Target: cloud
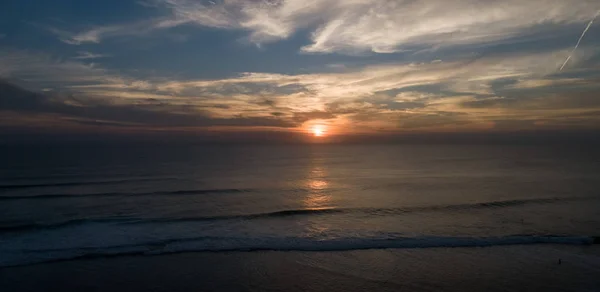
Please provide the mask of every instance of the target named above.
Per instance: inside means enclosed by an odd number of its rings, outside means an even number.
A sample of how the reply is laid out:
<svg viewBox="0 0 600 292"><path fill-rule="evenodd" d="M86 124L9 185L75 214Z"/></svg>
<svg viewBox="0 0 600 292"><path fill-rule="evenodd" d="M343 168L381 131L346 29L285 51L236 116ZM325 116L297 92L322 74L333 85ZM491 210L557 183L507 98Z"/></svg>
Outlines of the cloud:
<svg viewBox="0 0 600 292"><path fill-rule="evenodd" d="M495 120L493 121L493 125L494 129L503 130L528 130L535 129L536 125L535 120L531 120L527 119L523 120L517 119L513 119L509 120Z"/></svg>
<svg viewBox="0 0 600 292"><path fill-rule="evenodd" d="M212 88L218 88L222 89L237 86L246 86L250 84L262 84L262 86L270 86L275 89L288 88L294 88L313 97L330 101L368 96L378 92L432 84L445 84L455 91L478 93L480 89L472 90L474 84L487 84L496 79L541 76L554 73L560 65L561 59L568 52L562 51L530 55L525 54L521 55L499 56L489 58L439 63L407 64L394 64L367 66L357 70L335 73L322 73L291 75L260 73L243 73L240 77L216 80L188 81L174 81L155 85L161 90L177 92L183 92L195 89Z"/></svg>
<svg viewBox="0 0 600 292"><path fill-rule="evenodd" d="M569 112L575 110L579 112L583 112L600 109L600 99L597 98L597 94L600 88L594 88L591 90L577 90L568 94L560 93L547 93L543 94L537 93L530 93L519 97L505 98L494 98L479 100L471 100L461 103L461 106L475 108L498 108L514 110L520 109L523 110L550 110L558 112Z"/></svg>
<svg viewBox="0 0 600 292"><path fill-rule="evenodd" d="M180 24L182 23L171 23L174 25L165 25L165 23L171 21L164 18L155 18L157 19L143 20L131 23L115 25L96 26L79 32L74 32L51 27L47 28L50 32L58 36L60 41L72 45L93 44L97 44L108 38L112 38L134 36L143 36L160 29L169 28Z"/></svg>
<svg viewBox="0 0 600 292"><path fill-rule="evenodd" d="M399 127L406 129L434 128L447 127L453 127L465 125L475 122L464 113L448 112L438 111L440 112L420 113L403 113L398 116L399 123Z"/></svg>
<svg viewBox="0 0 600 292"><path fill-rule="evenodd" d="M25 81L18 84L36 84L38 91L43 88L56 89L44 94L36 93L22 100L7 100L3 105L6 110L34 113L46 112L99 125L104 124L121 123L126 126L171 127L236 126L303 127L317 120L324 120L339 133L347 129L373 130L462 129L492 127L494 121L509 120L545 120L544 125L552 125L551 120L600 109L591 96L600 90L594 80L596 50L584 48L571 59L576 64L584 64L582 70L586 70L586 78L567 77L556 73L569 51L565 50L530 53L510 53L473 57L469 59L419 63L394 63L347 68L342 71L300 74L279 74L259 72L248 72L222 79L180 80L160 77L141 79L130 76L124 76L100 67L87 65L77 60L57 60L42 54L13 51L0 55L0 78Z"/></svg>
<svg viewBox="0 0 600 292"><path fill-rule="evenodd" d="M95 54L90 52L84 51L80 51L79 53L78 51L78 56L72 58L75 59L84 60L88 59L92 59L103 58L108 57L108 55L99 54Z"/></svg>
<svg viewBox="0 0 600 292"><path fill-rule="evenodd" d="M560 24L583 21L600 8L600 3L589 1L560 2L548 0L518 1L519 0L499 1L460 0L458 1L350 1L338 14L331 17L312 34L313 43L304 47L303 51L321 53L351 50L385 53L394 52L411 45L456 45L477 44L508 39L527 34L534 28L542 29L549 24Z"/></svg>
<svg viewBox="0 0 600 292"><path fill-rule="evenodd" d="M85 97L77 98L70 96L41 94L28 91L6 82L0 81L0 112L20 112L29 115L57 115L64 120L74 121L80 124L95 125L116 125L134 127L196 127L219 126L235 126L250 127L254 126L275 127L291 127L295 125L285 121L267 117L258 117L212 118L209 113L169 104L148 104L144 105L118 104L105 103L96 99L89 99Z"/></svg>
<svg viewBox="0 0 600 292"><path fill-rule="evenodd" d="M98 43L104 38L144 34L156 29L166 29L183 25L197 25L219 29L247 31L249 41L260 44L286 39L299 31L309 30L311 43L302 47L302 51L310 53L359 52L391 53L418 46L434 47L439 46L478 44L503 41L533 33L550 32L556 29L551 25L563 25L588 22L600 8L600 3L594 0L561 1L549 0L534 0L526 1L516 0L496 1L466 0L447 1L441 0L423 1L401 0L351 0L347 1L325 0L289 0L285 1L261 0L252 1L238 0L205 1L183 0L155 0L145 5L164 10L162 17L125 24L100 26L75 34L67 34L57 31L64 41L71 44Z"/></svg>
<svg viewBox="0 0 600 292"><path fill-rule="evenodd" d="M63 60L59 58L55 58L47 54L34 52L13 50L4 50L0 49L0 78L18 79L40 87L48 87L69 84L85 84L103 82L107 77L107 71L92 64L88 64L75 60Z"/></svg>
<svg viewBox="0 0 600 292"><path fill-rule="evenodd" d="M533 78L531 79L515 80L514 84L506 86L505 88L510 89L535 89L547 87L577 87L590 85L595 84L598 80L589 79L583 78L545 78L537 79Z"/></svg>
<svg viewBox="0 0 600 292"><path fill-rule="evenodd" d="M333 119L337 116L336 115L330 112L324 111L312 111L308 112L297 112L293 114L293 120L301 124L307 121L314 120L324 120Z"/></svg>
<svg viewBox="0 0 600 292"><path fill-rule="evenodd" d="M58 36L61 41L68 44L73 45L80 45L84 43L99 43L101 35L112 31L116 32L117 31L123 30L129 26L120 26L122 27L114 26L108 26L100 28L95 28L79 33L74 33L64 30L52 27L46 28L51 32Z"/></svg>

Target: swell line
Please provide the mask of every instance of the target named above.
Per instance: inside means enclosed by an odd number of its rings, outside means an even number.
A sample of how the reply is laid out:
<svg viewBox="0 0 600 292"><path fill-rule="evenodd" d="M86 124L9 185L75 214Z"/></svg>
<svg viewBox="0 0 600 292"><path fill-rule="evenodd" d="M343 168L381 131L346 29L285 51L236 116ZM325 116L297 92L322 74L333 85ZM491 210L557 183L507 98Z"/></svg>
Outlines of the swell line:
<svg viewBox="0 0 600 292"><path fill-rule="evenodd" d="M48 194L42 195L20 196L0 196L0 200L39 200L63 198L77 198L100 197L118 197L141 196L150 196L173 195L184 195L203 194L216 193L214 194L223 193L235 193L250 192L254 190L250 189L244 189L230 188L228 189L206 189L184 190L157 192L133 193L120 192L104 193L80 194Z"/></svg>
<svg viewBox="0 0 600 292"><path fill-rule="evenodd" d="M252 214L213 216L184 217L174 218L165 218L147 219L134 223L166 223L185 222L204 221L227 220L247 220L265 218L277 218L303 216L334 214L358 214L376 216L401 215L407 213L425 212L446 211L454 211L512 207L533 204L547 204L556 202L575 201L600 199L595 197L576 197L572 198L552 198L519 200L514 200L487 202L467 204L443 205L408 207L380 208L325 208L303 209L294 209Z"/></svg>
<svg viewBox="0 0 600 292"><path fill-rule="evenodd" d="M125 222L129 219L117 218L97 218L91 219L87 218L79 219L75 219L57 222L47 223L41 223L37 222L27 223L0 222L0 232L30 231L35 230L41 230L56 229L64 227L83 224L90 223L114 223Z"/></svg>
<svg viewBox="0 0 600 292"><path fill-rule="evenodd" d="M136 179L113 180L109 181L89 181L73 182L51 183L27 184L8 184L0 185L0 189L25 189L30 188L53 187L78 186L93 185L98 185L117 184L133 182L157 181L174 180L174 178L138 178Z"/></svg>
<svg viewBox="0 0 600 292"><path fill-rule="evenodd" d="M309 209L295 209L261 213L232 215L202 216L180 217L146 218L121 217L101 218L96 219L92 218L76 219L52 223L22 223L16 224L9 222L2 224L0 221L0 232L29 231L39 229L53 229L82 224L91 223L138 224L176 223L235 220L242 221L248 220L291 217L314 216L318 216L330 214L353 214L375 216L390 216L421 212L458 211L464 211L482 209L499 208L503 208L534 204L546 204L558 202L572 201L595 200L600 199L596 197L576 197L574 198L554 198L498 201L467 204L424 206L420 207L390 208L331 208ZM246 190L230 189L232 190L219 190L223 192L242 192ZM211 192L215 190L204 190L207 192ZM191 194L199 192L190 192Z"/></svg>
<svg viewBox="0 0 600 292"><path fill-rule="evenodd" d="M326 252L377 249L411 249L434 248L459 248L543 244L582 245L600 244L600 236L571 236L549 235L507 235L509 236L485 237L447 237L431 236L409 237L390 236L378 237L362 237L327 239L299 237L264 238L207 237L172 239L153 242L115 246L97 247L84 247L69 249L28 250L21 257L0 259L0 268L38 264L51 262L124 256L148 256L195 252L243 252L266 251L289 251ZM54 254L48 259L47 254Z"/></svg>

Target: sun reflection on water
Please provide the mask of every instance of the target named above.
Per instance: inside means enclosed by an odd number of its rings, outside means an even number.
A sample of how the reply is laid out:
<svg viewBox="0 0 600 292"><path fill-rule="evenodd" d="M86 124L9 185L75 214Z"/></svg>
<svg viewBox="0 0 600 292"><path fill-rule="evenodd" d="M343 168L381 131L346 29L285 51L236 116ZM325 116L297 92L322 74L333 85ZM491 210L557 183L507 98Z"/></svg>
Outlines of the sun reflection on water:
<svg viewBox="0 0 600 292"><path fill-rule="evenodd" d="M304 199L304 204L306 208L311 209L318 209L331 207L330 205L331 201L331 197L327 193L329 183L327 180L327 174L325 170L322 166L317 165L313 165L312 169L310 170L308 179L306 184L308 189L309 193Z"/></svg>
<svg viewBox="0 0 600 292"><path fill-rule="evenodd" d="M306 182L306 188L308 192L306 196L303 200L304 207L307 209L311 209L315 210L332 208L332 198L329 192L331 187L331 183L328 179L328 174L321 160L313 158ZM320 237L327 236L330 230L326 217L320 216L316 216L309 219L306 223L306 234L312 237Z"/></svg>

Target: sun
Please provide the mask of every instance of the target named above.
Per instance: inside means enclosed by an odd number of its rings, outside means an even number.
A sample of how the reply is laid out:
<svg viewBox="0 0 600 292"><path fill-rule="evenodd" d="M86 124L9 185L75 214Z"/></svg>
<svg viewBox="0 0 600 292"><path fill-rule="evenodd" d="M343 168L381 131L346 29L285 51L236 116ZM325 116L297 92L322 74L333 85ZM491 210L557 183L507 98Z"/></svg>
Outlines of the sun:
<svg viewBox="0 0 600 292"><path fill-rule="evenodd" d="M317 125L312 128L313 135L316 137L321 137L325 135L325 127L320 125Z"/></svg>

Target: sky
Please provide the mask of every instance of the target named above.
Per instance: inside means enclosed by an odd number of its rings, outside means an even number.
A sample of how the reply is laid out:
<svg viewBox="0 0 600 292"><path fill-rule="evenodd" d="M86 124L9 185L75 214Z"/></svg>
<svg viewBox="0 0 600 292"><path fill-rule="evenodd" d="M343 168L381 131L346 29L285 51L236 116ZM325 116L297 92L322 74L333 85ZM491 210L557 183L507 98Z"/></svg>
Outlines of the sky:
<svg viewBox="0 0 600 292"><path fill-rule="evenodd" d="M5 0L0 3L0 134L48 135L66 133L145 135L172 133L216 137L228 132L246 136L255 133L310 136L318 129L320 136L313 139L358 135L400 135L420 133L509 133L527 131L597 131L600 126L600 18L593 22L600 12L600 0L394 0L115 0L93 1L69 0Z"/></svg>

